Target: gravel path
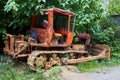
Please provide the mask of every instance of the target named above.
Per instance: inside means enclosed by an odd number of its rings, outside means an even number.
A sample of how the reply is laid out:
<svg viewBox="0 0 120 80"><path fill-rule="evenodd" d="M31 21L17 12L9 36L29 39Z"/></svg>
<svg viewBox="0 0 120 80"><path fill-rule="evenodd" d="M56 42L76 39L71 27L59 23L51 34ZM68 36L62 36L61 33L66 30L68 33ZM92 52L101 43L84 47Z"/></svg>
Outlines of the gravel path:
<svg viewBox="0 0 120 80"><path fill-rule="evenodd" d="M93 72L80 72L73 66L69 66L61 68L63 69L61 75L60 73L61 79L62 80L120 80L120 66L112 67L113 68L102 69L96 70Z"/></svg>

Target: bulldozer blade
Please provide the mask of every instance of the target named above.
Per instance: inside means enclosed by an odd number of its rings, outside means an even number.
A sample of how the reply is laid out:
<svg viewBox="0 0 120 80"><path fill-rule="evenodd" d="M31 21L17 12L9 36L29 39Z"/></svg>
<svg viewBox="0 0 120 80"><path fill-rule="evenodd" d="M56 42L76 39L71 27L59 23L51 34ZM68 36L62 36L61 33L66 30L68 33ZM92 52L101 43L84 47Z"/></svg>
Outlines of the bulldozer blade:
<svg viewBox="0 0 120 80"><path fill-rule="evenodd" d="M107 45L96 44L93 46L91 51L96 50L97 53L98 51L98 55L85 57L76 59L66 59L66 61L64 61L64 64L72 64L85 62L98 59L103 58L108 58L106 59L110 60L110 47L106 46ZM97 51L97 49L98 49L98 50Z"/></svg>

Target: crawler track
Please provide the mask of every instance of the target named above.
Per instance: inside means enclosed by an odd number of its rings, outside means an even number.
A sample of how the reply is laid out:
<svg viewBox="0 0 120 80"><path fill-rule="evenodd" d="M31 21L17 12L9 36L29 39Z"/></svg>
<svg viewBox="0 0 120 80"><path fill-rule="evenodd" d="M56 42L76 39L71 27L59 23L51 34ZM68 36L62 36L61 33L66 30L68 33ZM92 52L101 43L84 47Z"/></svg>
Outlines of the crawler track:
<svg viewBox="0 0 120 80"><path fill-rule="evenodd" d="M67 58L63 57L64 54L72 54L70 53L81 54L79 55L87 53L85 54L89 54L88 53L87 51L75 50L66 50L64 51L33 51L29 56L27 60L29 61L27 63L32 70L36 70L38 68L36 67L40 67L39 66L43 68L48 69L53 66L56 65L58 66L66 63L63 63L66 61L63 61Z"/></svg>

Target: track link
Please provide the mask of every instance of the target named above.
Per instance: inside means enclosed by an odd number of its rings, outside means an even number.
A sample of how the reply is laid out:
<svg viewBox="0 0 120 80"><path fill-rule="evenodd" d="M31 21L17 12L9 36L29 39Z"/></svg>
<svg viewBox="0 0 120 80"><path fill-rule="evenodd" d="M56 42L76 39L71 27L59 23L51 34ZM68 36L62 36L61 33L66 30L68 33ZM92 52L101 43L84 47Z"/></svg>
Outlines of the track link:
<svg viewBox="0 0 120 80"><path fill-rule="evenodd" d="M62 64L60 57L57 56L57 54L64 54L69 53L67 54L72 53L89 53L87 51L73 50L66 50L64 51L32 51L32 52L29 56L27 60L27 63L32 70L36 70L37 69L37 65L39 65L46 69L51 68L49 67L53 67L51 66L55 64L57 65L58 65L58 66ZM43 56L45 55L49 55L50 54L56 54L56 59L52 60L54 59L47 61L48 59L48 57ZM38 60L37 62L35 61Z"/></svg>

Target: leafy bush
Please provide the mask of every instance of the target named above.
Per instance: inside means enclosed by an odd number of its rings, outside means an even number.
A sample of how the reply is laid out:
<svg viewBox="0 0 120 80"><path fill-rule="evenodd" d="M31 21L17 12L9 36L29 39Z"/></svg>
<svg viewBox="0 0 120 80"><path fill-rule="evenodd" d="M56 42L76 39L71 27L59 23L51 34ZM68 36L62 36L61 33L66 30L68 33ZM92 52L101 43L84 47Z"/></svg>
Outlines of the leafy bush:
<svg viewBox="0 0 120 80"><path fill-rule="evenodd" d="M47 1L43 0L38 0L34 1L30 0L29 1L23 0L24 1L16 0L8 0L5 6L4 7L4 11L9 12L13 13L12 14L12 19L13 20L9 21L9 25L8 26L13 28L14 29L19 28L20 31L23 27L28 27L29 29L31 17L33 14L37 14L41 13L41 9L43 6L42 2L43 3Z"/></svg>
<svg viewBox="0 0 120 80"><path fill-rule="evenodd" d="M114 39L113 42L108 42L108 43L111 47L111 57L114 57L118 59L120 58L120 39Z"/></svg>
<svg viewBox="0 0 120 80"><path fill-rule="evenodd" d="M108 16L107 17L101 20L99 24L101 25L97 25L97 28L96 26L91 28L91 29L93 36L92 37L94 42L104 43L105 44L110 41L114 39L115 38L115 34L116 34L119 28L117 26L112 18L113 17Z"/></svg>
<svg viewBox="0 0 120 80"><path fill-rule="evenodd" d="M119 15L120 13L120 0L110 0L108 7L108 14L115 15Z"/></svg>
<svg viewBox="0 0 120 80"><path fill-rule="evenodd" d="M10 13L8 14L4 12L4 6L3 8L4 4L5 6L6 0L2 1L4 0L0 0L1 4L0 2L0 13L1 17L0 28L0 38L4 38L3 39L5 38L6 31L7 33L6 29L11 19L10 18Z"/></svg>
<svg viewBox="0 0 120 80"><path fill-rule="evenodd" d="M117 26L118 31L117 29L115 36L118 38L120 38L120 26Z"/></svg>
<svg viewBox="0 0 120 80"><path fill-rule="evenodd" d="M85 32L85 28L86 29L93 26L94 24L98 22L98 20L104 17L105 16L104 13L104 7L101 2L101 0L64 0L66 1L62 0L54 0L56 1L43 0L31 1L33 0L26 1L12 0L8 0L4 8L4 9L6 12L10 12L11 11L13 15L12 14L13 20L11 20L9 26L16 28L21 27L21 28L25 26L30 26L30 19L31 15L42 13L41 8L47 8L56 7L69 10L75 12L76 16L76 31L81 32Z"/></svg>
<svg viewBox="0 0 120 80"><path fill-rule="evenodd" d="M102 4L101 0L67 0L65 1L61 0L57 0L57 1L60 6L58 6L59 7L65 9L72 11L76 14L76 23L75 32L80 32L87 33L92 26L93 28L93 26L98 24L100 19L105 17L104 9L104 5ZM58 7L56 6L54 3L55 7Z"/></svg>

